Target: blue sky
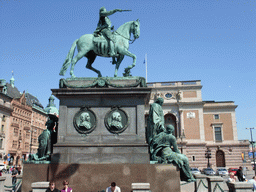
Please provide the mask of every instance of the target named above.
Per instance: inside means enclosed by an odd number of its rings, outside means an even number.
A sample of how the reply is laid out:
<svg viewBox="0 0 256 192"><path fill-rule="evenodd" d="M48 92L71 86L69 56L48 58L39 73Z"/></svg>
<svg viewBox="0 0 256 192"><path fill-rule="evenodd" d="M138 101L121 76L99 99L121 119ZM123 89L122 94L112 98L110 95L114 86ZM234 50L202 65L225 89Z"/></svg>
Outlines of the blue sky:
<svg viewBox="0 0 256 192"><path fill-rule="evenodd" d="M33 0L0 0L0 77L9 81L14 70L15 85L21 92L25 90L38 98L43 105L47 105L52 88L58 88L59 81L62 77L58 75L61 67L74 40L85 34L93 33L97 25L99 8L104 5L107 10L118 9L131 9L131 12L118 12L109 17L116 29L125 22L140 18L141 28L141 37L131 45L129 50L137 56L137 64L131 71L134 76L145 76L145 67L143 63L146 52L148 60L148 82L167 81L201 80L203 86L202 91L203 100L228 101L234 101L238 107L236 111L238 134L238 139L250 139L250 134L246 127L256 127L255 119L256 115L256 80L255 74L256 70L255 35L256 24L255 1L239 0L209 0L205 1L199 0L126 0L74 0L70 1L64 0L45 1ZM109 59L97 57L93 66L101 71L103 76L113 76L114 68ZM96 73L84 68L88 60L84 57L76 65L74 73L78 77L96 77ZM123 72L124 68L132 63L132 59L126 56L120 66L119 77ZM69 68L65 77L69 77ZM256 140L256 129L253 136Z"/></svg>

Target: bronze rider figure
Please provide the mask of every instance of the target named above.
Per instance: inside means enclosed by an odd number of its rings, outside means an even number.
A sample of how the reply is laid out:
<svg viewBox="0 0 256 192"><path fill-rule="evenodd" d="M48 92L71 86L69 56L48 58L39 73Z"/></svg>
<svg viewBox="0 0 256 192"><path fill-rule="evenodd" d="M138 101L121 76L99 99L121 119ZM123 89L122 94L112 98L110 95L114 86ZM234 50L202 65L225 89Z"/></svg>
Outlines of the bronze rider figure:
<svg viewBox="0 0 256 192"><path fill-rule="evenodd" d="M113 29L113 27L111 27L111 22L108 16L109 16L117 12L121 12L124 11L120 9L116 9L109 11L108 12L104 6L100 8L99 17L99 21L96 29L94 33L95 34L97 34L102 33L102 34L106 39L108 43L109 51L109 56L112 57L115 55L114 48L114 42L115 44L113 37L113 33L112 35L111 29ZM113 44L112 46L111 42L112 40Z"/></svg>

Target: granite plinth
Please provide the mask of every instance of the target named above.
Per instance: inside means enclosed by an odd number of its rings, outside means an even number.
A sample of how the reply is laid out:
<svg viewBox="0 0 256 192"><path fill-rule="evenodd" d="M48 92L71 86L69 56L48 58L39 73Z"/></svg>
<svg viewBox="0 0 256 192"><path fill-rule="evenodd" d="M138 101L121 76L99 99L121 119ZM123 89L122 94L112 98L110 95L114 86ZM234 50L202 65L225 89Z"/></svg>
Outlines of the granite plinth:
<svg viewBox="0 0 256 192"><path fill-rule="evenodd" d="M151 90L150 88L142 87L135 87L133 88L68 88L52 89L52 93L60 100L59 115L58 141L53 147L53 151L52 162L57 163L142 163L149 163L148 145L146 144L145 131L144 106L148 103ZM124 131L115 134L107 129L106 124L106 116L114 109L122 110L126 115L128 119L127 119ZM95 115L94 126L93 130L87 134L82 134L78 132L74 125L74 119L79 112L84 109L86 109Z"/></svg>
<svg viewBox="0 0 256 192"><path fill-rule="evenodd" d="M25 164L23 168L23 176L22 191L28 192L32 190L31 184L37 182L43 182L53 180L56 182L56 186L59 190L63 187L62 183L64 179L69 181L69 186L75 191L98 191L105 190L109 186L111 182L115 181L122 191L132 191L132 183L150 183L150 190L156 192L176 192L180 191L180 174L178 169L172 165L161 165L139 164L53 164L45 165Z"/></svg>

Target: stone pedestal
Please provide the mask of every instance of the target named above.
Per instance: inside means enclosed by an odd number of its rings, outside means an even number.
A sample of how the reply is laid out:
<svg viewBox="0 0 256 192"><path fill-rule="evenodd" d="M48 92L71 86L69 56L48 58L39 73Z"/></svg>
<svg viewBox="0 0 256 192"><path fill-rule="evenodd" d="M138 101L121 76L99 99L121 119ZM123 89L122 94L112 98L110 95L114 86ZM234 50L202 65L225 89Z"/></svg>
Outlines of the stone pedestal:
<svg viewBox="0 0 256 192"><path fill-rule="evenodd" d="M132 192L150 192L150 184L148 183L132 183Z"/></svg>
<svg viewBox="0 0 256 192"><path fill-rule="evenodd" d="M194 177L196 180L196 182L194 182L195 186L195 188L194 186L196 192L203 192L207 191L208 186L207 177L206 175L202 174L195 174Z"/></svg>
<svg viewBox="0 0 256 192"><path fill-rule="evenodd" d="M62 189L63 185L62 184L63 180L69 180L69 186L75 191L100 191L104 190L114 181L121 189L121 191L129 192L133 190L132 183L150 183L150 190L156 192L180 192L180 172L174 165L140 164L47 164L24 164L23 170L24 170L22 186L22 191L27 192L34 190L44 190L44 189L48 183L44 182L54 180L56 183L56 188ZM137 185L136 189L148 190L149 185L139 186Z"/></svg>
<svg viewBox="0 0 256 192"><path fill-rule="evenodd" d="M4 191L4 183L6 179L6 177L2 177L4 176L0 177L0 191Z"/></svg>
<svg viewBox="0 0 256 192"><path fill-rule="evenodd" d="M32 192L45 192L49 186L49 181L47 182L36 182L31 184L32 190Z"/></svg>
<svg viewBox="0 0 256 192"><path fill-rule="evenodd" d="M52 89L52 93L60 100L59 115L58 142L54 145L52 161L54 163L114 163L149 163L149 159L148 146L145 137L144 107L147 102L148 104L151 89L144 87L132 87L128 88L122 87L117 88L109 87L104 87L98 88L68 88ZM114 111L121 116L121 128L116 128L111 125L112 118L115 118ZM82 127L81 115L90 115L90 123ZM79 84L88 83L85 79L79 79ZM121 84L118 79L111 84Z"/></svg>
<svg viewBox="0 0 256 192"><path fill-rule="evenodd" d="M253 184L251 183L242 182L238 182L232 183L233 182L229 182L227 183L229 190L229 192L249 192L253 191Z"/></svg>
<svg viewBox="0 0 256 192"><path fill-rule="evenodd" d="M219 192L223 191L224 187L224 181L223 183L224 179L222 177L218 176L209 176L207 177L208 185L208 192Z"/></svg>

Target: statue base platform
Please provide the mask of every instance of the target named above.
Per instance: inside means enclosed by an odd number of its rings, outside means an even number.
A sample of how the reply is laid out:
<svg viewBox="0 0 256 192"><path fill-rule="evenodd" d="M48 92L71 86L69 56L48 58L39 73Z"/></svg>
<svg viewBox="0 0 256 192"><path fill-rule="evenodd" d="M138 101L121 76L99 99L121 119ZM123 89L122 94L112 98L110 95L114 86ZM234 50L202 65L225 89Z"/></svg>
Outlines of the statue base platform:
<svg viewBox="0 0 256 192"><path fill-rule="evenodd" d="M104 164L108 163L112 164L119 163L143 163L150 164L148 149L145 134L145 120L144 116L145 106L149 100L151 88L143 87L102 87L86 88L68 88L52 89L52 93L60 100L59 113L58 142L53 147L53 155L51 161L53 163L67 163L92 164L99 163ZM108 78L75 78L73 79L67 79L70 84L79 85L79 87L90 84L94 81L105 80ZM140 79L139 77L129 78L112 78L112 84L119 84L128 85ZM82 115L89 116L89 120L82 127ZM119 127L112 125L114 121L118 123Z"/></svg>
<svg viewBox="0 0 256 192"><path fill-rule="evenodd" d="M150 183L150 190L156 192L180 192L180 174L178 169L172 165L165 165L157 164L153 165L147 164L47 164L24 164L23 173L22 191L27 192L32 191L31 184L35 182L40 182L54 180L58 189L62 189L63 187L62 183L64 179L69 181L69 186L75 191L91 191L96 192L104 190L114 181L121 189L121 191L130 192L132 183Z"/></svg>
<svg viewBox="0 0 256 192"><path fill-rule="evenodd" d="M147 87L146 83L145 78L141 77L133 76L129 77L98 77L100 78L87 77L77 78L79 77L73 78L69 78L63 79L65 78L60 79L59 86L59 88L85 88L104 87L122 88L133 87Z"/></svg>

